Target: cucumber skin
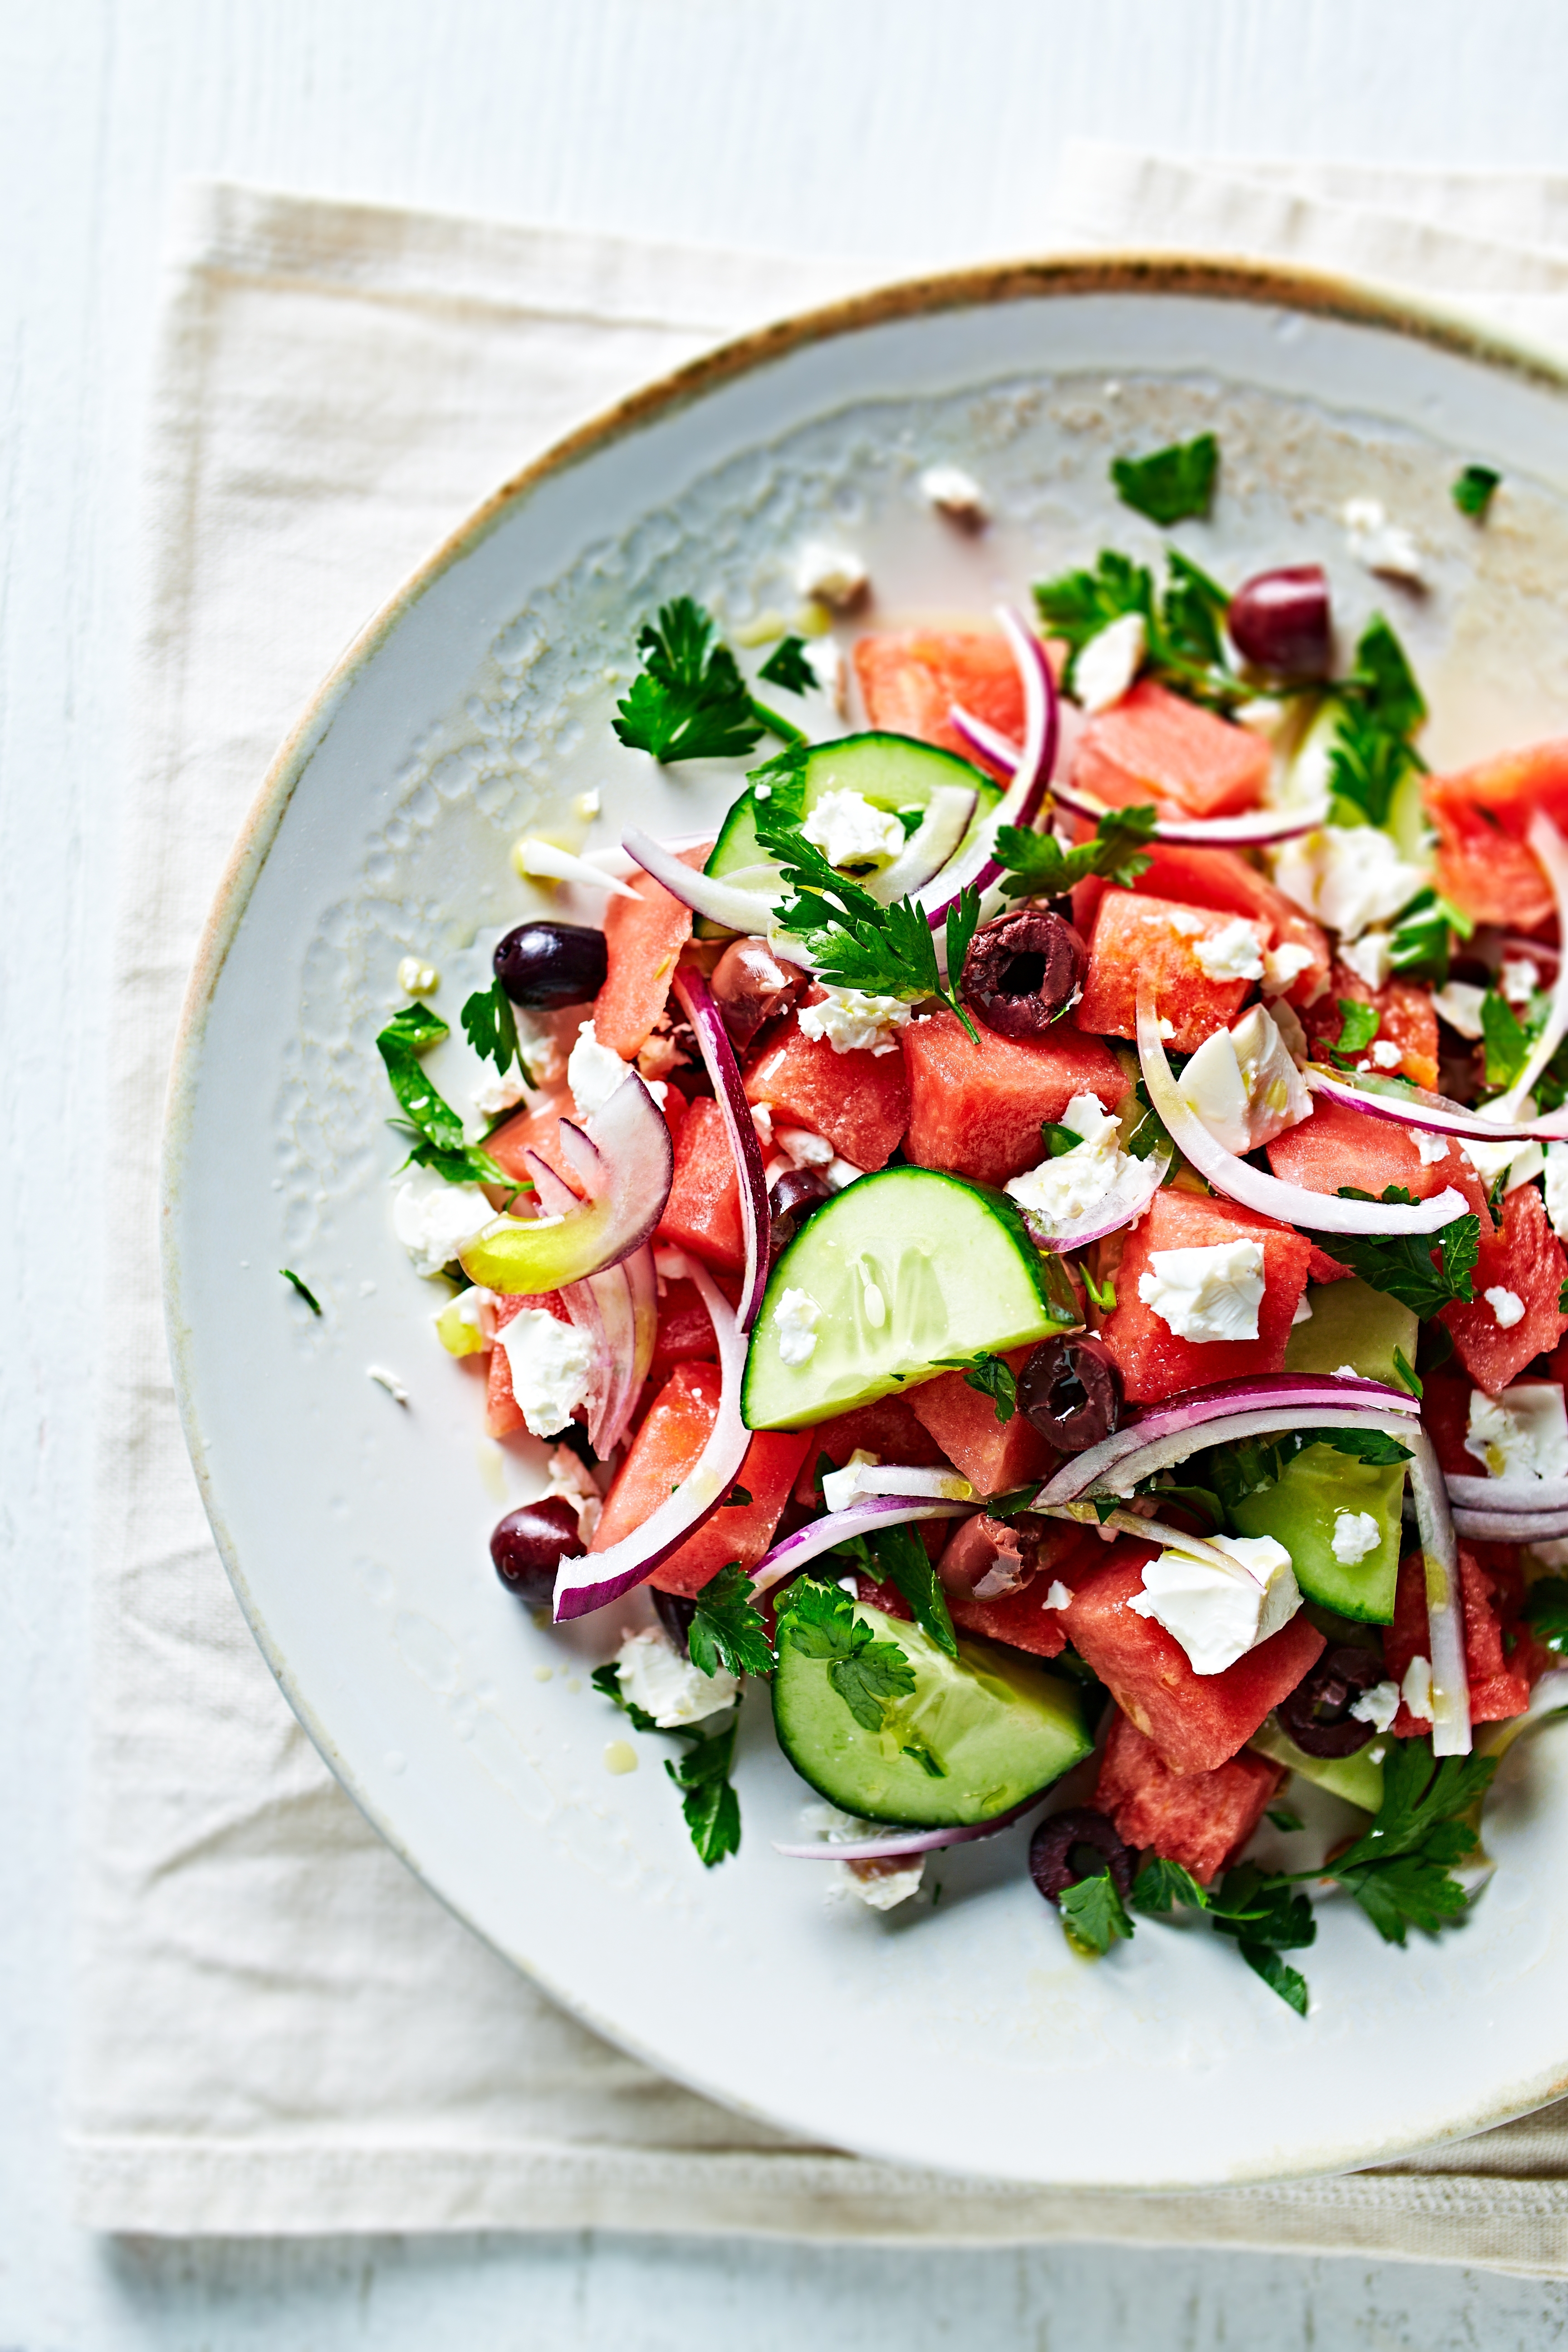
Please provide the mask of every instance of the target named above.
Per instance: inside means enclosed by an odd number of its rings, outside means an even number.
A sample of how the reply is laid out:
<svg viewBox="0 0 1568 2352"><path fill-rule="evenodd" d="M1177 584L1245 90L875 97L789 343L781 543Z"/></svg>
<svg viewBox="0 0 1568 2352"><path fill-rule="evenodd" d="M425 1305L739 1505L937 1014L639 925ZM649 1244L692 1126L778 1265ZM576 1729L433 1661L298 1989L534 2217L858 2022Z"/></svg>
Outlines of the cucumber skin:
<svg viewBox="0 0 1568 2352"><path fill-rule="evenodd" d="M991 1801L964 1801L963 1778L933 1779L920 1764L889 1751L890 1735L866 1732L828 1682L826 1662L805 1658L785 1640L773 1687L774 1726L781 1750L795 1773L826 1801L859 1819L919 1829L973 1826L1009 1811L1048 1788L1091 1750L1092 1741L1083 1724L1079 1695L1066 1680L987 1643L961 1639L956 1667L917 1627L861 1603L856 1614L870 1625L877 1639L895 1641L916 1667L917 1691L897 1712L920 1705L921 1686L939 1679L956 1684L963 1672L1013 1687L1021 1715L1030 1701L1039 1770L1000 1784L987 1772ZM866 1780L856 1772L858 1757L865 1771L894 1779L910 1792L897 1811L889 1811L886 1799L868 1795ZM994 1699L985 1744L1006 1742L1009 1702ZM932 1726L932 1746L942 1735Z"/></svg>
<svg viewBox="0 0 1568 2352"><path fill-rule="evenodd" d="M774 805L798 824L813 803L809 770L817 755L837 754L842 759L846 745L878 745L919 753L921 767L944 763L952 772L937 780L963 783L978 791L977 822L1002 798L1001 788L954 752L888 730L868 730L810 748L803 762L792 772L768 777ZM749 783L725 815L704 872L717 878L759 861L764 856L754 830L754 788ZM913 788L904 788L907 803Z"/></svg>
<svg viewBox="0 0 1568 2352"><path fill-rule="evenodd" d="M1294 1574L1303 1593L1348 1620L1382 1625L1392 1622L1400 1549L1399 1495L1403 1492L1404 1469L1381 1471L1314 1445L1287 1464L1278 1483L1236 1506L1230 1514L1237 1532L1248 1537L1272 1535L1290 1552ZM1310 1508L1312 1489L1331 1489L1331 1500L1342 1509L1369 1509L1385 1524L1381 1554L1348 1566L1333 1559L1331 1547L1331 1519L1324 1527L1325 1510ZM1303 1542L1303 1526L1310 1522L1310 1543ZM1341 1497L1331 1496L1334 1485L1342 1488Z"/></svg>

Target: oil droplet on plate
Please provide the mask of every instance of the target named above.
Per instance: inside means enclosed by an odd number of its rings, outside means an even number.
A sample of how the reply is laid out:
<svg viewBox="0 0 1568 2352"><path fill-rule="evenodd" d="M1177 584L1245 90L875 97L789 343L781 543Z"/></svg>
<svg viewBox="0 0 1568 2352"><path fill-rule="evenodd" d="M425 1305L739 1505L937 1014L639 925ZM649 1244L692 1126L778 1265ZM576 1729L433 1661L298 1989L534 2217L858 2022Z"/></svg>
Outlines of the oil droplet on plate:
<svg viewBox="0 0 1568 2352"><path fill-rule="evenodd" d="M623 1775L637 1769L638 1761L636 1751L628 1742L617 1738L606 1744L603 1753L603 1759L605 1769L614 1775Z"/></svg>
<svg viewBox="0 0 1568 2352"><path fill-rule="evenodd" d="M537 1665L534 1671L534 1678L537 1683L547 1683L552 1678L553 1669L549 1664Z"/></svg>

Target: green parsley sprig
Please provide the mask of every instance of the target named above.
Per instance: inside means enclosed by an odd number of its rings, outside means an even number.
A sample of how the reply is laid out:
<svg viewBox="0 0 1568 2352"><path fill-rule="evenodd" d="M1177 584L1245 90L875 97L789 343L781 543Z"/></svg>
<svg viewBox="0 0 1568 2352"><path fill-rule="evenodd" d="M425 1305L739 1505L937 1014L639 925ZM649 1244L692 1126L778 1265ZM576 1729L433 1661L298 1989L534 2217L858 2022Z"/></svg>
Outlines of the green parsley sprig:
<svg viewBox="0 0 1568 2352"><path fill-rule="evenodd" d="M948 1369L963 1371L966 1386L994 1402L995 1422L1005 1425L1016 1415L1017 1405L1016 1376L1004 1357L987 1350L972 1359L936 1360Z"/></svg>
<svg viewBox="0 0 1568 2352"><path fill-rule="evenodd" d="M1330 795L1353 815L1376 827L1385 824L1395 792L1407 775L1426 766L1411 740L1427 717L1426 705L1397 636L1383 614L1373 614L1357 643L1352 669L1331 689L1341 707L1340 723L1330 751Z"/></svg>
<svg viewBox="0 0 1568 2352"><path fill-rule="evenodd" d="M1069 892L1075 884L1094 875L1130 888L1153 861L1145 845L1153 839L1158 813L1152 805L1137 805L1110 811L1099 819L1093 837L1068 849L1052 835L1006 825L998 829L995 845L996 861L1009 870L1001 890L1007 897L1058 897Z"/></svg>
<svg viewBox="0 0 1568 2352"><path fill-rule="evenodd" d="M593 1670L593 1686L627 1716L637 1731L675 1738L686 1744L686 1754L666 1761L666 1771L681 1793L683 1815L700 1860L710 1869L740 1849L741 1820L738 1797L730 1777L739 1718L738 1706L716 1733L700 1725L661 1727L648 1712L626 1697L621 1689L617 1666L612 1662Z"/></svg>
<svg viewBox="0 0 1568 2352"><path fill-rule="evenodd" d="M1332 1059L1342 1068L1351 1068L1358 1056L1363 1055L1377 1034L1382 1017L1376 1006L1359 1000L1335 999L1342 1016L1342 1029L1336 1044L1330 1049Z"/></svg>
<svg viewBox="0 0 1568 2352"><path fill-rule="evenodd" d="M513 1191L531 1189L510 1177L483 1149L465 1142L462 1121L426 1077L418 1056L450 1034L447 1024L424 1005L412 1002L399 1012L375 1039L394 1092L407 1118L389 1123L412 1142L405 1163L429 1168L451 1183L506 1184Z"/></svg>
<svg viewBox="0 0 1568 2352"><path fill-rule="evenodd" d="M498 976L489 989L472 993L461 1007L460 1019L465 1036L480 1058L493 1061L500 1075L504 1076L514 1061L525 1085L531 1088L533 1082L521 1048L512 1003Z"/></svg>
<svg viewBox="0 0 1568 2352"><path fill-rule="evenodd" d="M719 1664L738 1678L747 1674L765 1676L773 1672L774 1658L762 1618L752 1603L754 1584L735 1562L725 1566L698 1591L694 1616L688 1632L688 1649L692 1664L710 1677Z"/></svg>
<svg viewBox="0 0 1568 2352"><path fill-rule="evenodd" d="M765 732L787 742L804 740L802 730L752 697L732 652L718 637L712 616L691 597L681 596L660 607L656 619L644 625L637 642L644 667L619 705L613 729L622 742L668 764L692 759L741 757L751 751Z"/></svg>
<svg viewBox="0 0 1568 2352"><path fill-rule="evenodd" d="M1136 613L1144 623L1144 673L1218 710L1227 710L1257 695L1257 687L1237 674L1228 662L1223 626L1229 602L1228 593L1178 549L1166 549L1166 583L1157 596L1151 572L1116 551L1101 550L1092 569L1081 567L1035 585L1036 605L1048 635L1068 644L1070 656L1064 682L1071 690L1078 656L1088 643L1116 620Z"/></svg>
<svg viewBox="0 0 1568 2352"><path fill-rule="evenodd" d="M881 1530L875 1538L875 1557L879 1580L892 1584L910 1604L916 1623L949 1657L957 1657L957 1643L942 1585L915 1526L899 1525Z"/></svg>
<svg viewBox="0 0 1568 2352"><path fill-rule="evenodd" d="M1470 1212L1435 1233L1389 1237L1321 1234L1310 1236L1321 1249L1373 1286L1412 1308L1425 1321L1451 1302L1469 1303L1473 1295L1470 1276L1479 1255L1479 1219ZM1381 1201L1392 1205L1415 1205L1407 1188L1385 1186ZM1341 1186L1339 1197L1368 1201L1375 1197L1357 1187Z"/></svg>
<svg viewBox="0 0 1568 2352"><path fill-rule="evenodd" d="M1140 458L1116 457L1110 467L1110 478L1122 502L1166 529L1184 520L1206 518L1210 509L1219 467L1219 445L1214 434L1205 432L1184 443L1173 444Z"/></svg>
<svg viewBox="0 0 1568 2352"><path fill-rule="evenodd" d="M889 1705L915 1691L915 1674L898 1644L876 1639L870 1625L858 1615L849 1597L838 1587L803 1575L788 1587L776 1615L779 1643L792 1644L805 1657L827 1662L827 1680L861 1727L876 1733L883 1728Z"/></svg>

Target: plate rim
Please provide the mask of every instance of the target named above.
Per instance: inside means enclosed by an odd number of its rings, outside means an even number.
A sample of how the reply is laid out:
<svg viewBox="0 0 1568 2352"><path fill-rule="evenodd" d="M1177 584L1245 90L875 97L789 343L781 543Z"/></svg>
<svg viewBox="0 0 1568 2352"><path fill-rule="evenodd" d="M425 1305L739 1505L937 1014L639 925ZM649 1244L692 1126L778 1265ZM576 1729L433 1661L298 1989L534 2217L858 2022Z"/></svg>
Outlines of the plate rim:
<svg viewBox="0 0 1568 2352"><path fill-rule="evenodd" d="M1120 248L977 264L891 281L780 319L719 343L597 412L507 478L443 537L362 625L326 671L270 761L229 853L201 932L184 993L169 1066L157 1176L161 1277L171 1372L182 1432L216 1549L248 1626L282 1695L339 1785L406 1869L468 1929L591 2030L668 2077L671 2063L547 1974L495 1944L419 1866L378 1804L362 1787L281 1654L256 1601L210 1481L182 1316L178 1201L208 1013L232 945L290 801L335 711L361 672L421 597L538 487L711 391L812 345L896 321L1030 299L1100 295L1201 299L1291 310L1393 333L1526 381L1568 401L1568 360L1525 336L1482 324L1459 307L1350 275L1227 257ZM1388 2137L1349 2159L1354 2170L1457 2143L1538 2109L1568 2094L1568 2053L1560 2072L1549 2072L1451 2122L1436 2138ZM1205 2182L1076 2182L1076 2188L1118 2198L1279 2185L1333 2176L1348 2168L1342 2155L1290 2173L1247 2165ZM759 2112L689 2073L675 2076L693 2091L737 2113ZM1053 2184L1017 2178L1009 2185L1051 2194ZM883 2152L866 2160L903 2165L909 2160Z"/></svg>

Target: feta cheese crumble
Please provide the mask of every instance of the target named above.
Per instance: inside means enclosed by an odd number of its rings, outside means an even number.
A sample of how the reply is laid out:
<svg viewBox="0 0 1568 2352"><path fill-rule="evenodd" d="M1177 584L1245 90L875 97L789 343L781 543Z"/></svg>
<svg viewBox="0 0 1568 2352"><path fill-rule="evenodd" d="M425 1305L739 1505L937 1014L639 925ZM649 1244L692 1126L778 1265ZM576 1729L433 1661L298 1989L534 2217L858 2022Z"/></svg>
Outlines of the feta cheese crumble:
<svg viewBox="0 0 1568 2352"><path fill-rule="evenodd" d="M1341 1510L1336 1515L1331 1538L1331 1549L1336 1559L1348 1566L1361 1561L1379 1546L1381 1534L1377 1519L1372 1514Z"/></svg>
<svg viewBox="0 0 1568 2352"><path fill-rule="evenodd" d="M475 1111L488 1118L494 1118L518 1105L524 1099L525 1090L522 1081L515 1071L508 1071L503 1075L489 1077L474 1090L471 1099Z"/></svg>
<svg viewBox="0 0 1568 2352"><path fill-rule="evenodd" d="M1568 1231L1568 1142L1552 1142L1545 1149L1544 1196L1548 1216L1553 1231L1561 1237Z"/></svg>
<svg viewBox="0 0 1568 2352"><path fill-rule="evenodd" d="M835 1866L840 1886L871 1908L886 1912L916 1894L921 1884L926 1856L922 1853L912 1856L891 1856L843 1863Z"/></svg>
<svg viewBox="0 0 1568 2352"><path fill-rule="evenodd" d="M932 506L953 520L975 526L988 519L989 506L981 485L967 471L952 464L938 464L926 468L920 477L919 487L922 497Z"/></svg>
<svg viewBox="0 0 1568 2352"><path fill-rule="evenodd" d="M596 1038L593 1020L582 1024L567 1063L567 1080L579 1118L588 1118L604 1107L630 1073L631 1066Z"/></svg>
<svg viewBox="0 0 1568 2352"><path fill-rule="evenodd" d="M393 1202L393 1229L420 1276L436 1276L493 1220L495 1213L483 1191L476 1185L449 1185L432 1171L416 1170L399 1189Z"/></svg>
<svg viewBox="0 0 1568 2352"><path fill-rule="evenodd" d="M1265 995L1277 996L1284 994L1313 962L1311 950L1289 940L1264 951L1262 985Z"/></svg>
<svg viewBox="0 0 1568 2352"><path fill-rule="evenodd" d="M1568 1415L1562 1384L1551 1381L1520 1381L1495 1398L1475 1390L1470 1398L1465 1449L1493 1477L1557 1479L1568 1478Z"/></svg>
<svg viewBox="0 0 1568 2352"><path fill-rule="evenodd" d="M1389 920L1402 909L1427 878L1423 869L1403 861L1392 838L1381 830L1366 827L1328 827L1284 844L1276 855L1273 872L1277 886L1303 909L1341 934L1353 943L1374 924Z"/></svg>
<svg viewBox="0 0 1568 2352"><path fill-rule="evenodd" d="M1435 1009L1442 1018L1462 1036L1470 1040L1479 1039L1482 1034L1481 1008L1487 992L1479 985L1451 980L1441 989L1434 992L1432 1001Z"/></svg>
<svg viewBox="0 0 1568 2352"><path fill-rule="evenodd" d="M1432 1697L1432 1670L1430 1661L1422 1655L1411 1660L1400 1686L1400 1696L1413 1717L1428 1722L1433 1720Z"/></svg>
<svg viewBox="0 0 1568 2352"><path fill-rule="evenodd" d="M896 857L905 844L905 832L898 815L874 807L861 793L847 788L826 791L806 815L801 826L802 836L836 867L886 863Z"/></svg>
<svg viewBox="0 0 1568 2352"><path fill-rule="evenodd" d="M1392 940L1386 930L1370 930L1359 940L1340 948L1340 960L1370 988L1379 992L1386 983L1392 965Z"/></svg>
<svg viewBox="0 0 1568 2352"><path fill-rule="evenodd" d="M1121 1128L1117 1117L1105 1111L1094 1095L1083 1094L1072 1097L1060 1122L1081 1139L1075 1147L1008 1181L1005 1189L1009 1196L1047 1235L1081 1219L1106 1200L1132 1163L1120 1149Z"/></svg>
<svg viewBox="0 0 1568 2352"><path fill-rule="evenodd" d="M546 1438L561 1432L587 1396L591 1381L594 1351L589 1337L572 1324L562 1322L545 1308L522 1308L496 1334L496 1344L506 1353L515 1399L531 1435Z"/></svg>
<svg viewBox="0 0 1568 2352"><path fill-rule="evenodd" d="M842 546L814 540L800 550L794 567L795 584L801 596L815 599L838 610L847 610L858 602L868 586L869 575L865 564L856 553Z"/></svg>
<svg viewBox="0 0 1568 2352"><path fill-rule="evenodd" d="M812 1039L826 1038L837 1055L866 1049L879 1057L897 1050L896 1032L909 1024L913 1008L898 999L848 989L826 987L821 1000L802 1006L797 1016L801 1034Z"/></svg>
<svg viewBox="0 0 1568 2352"><path fill-rule="evenodd" d="M1079 653L1073 669L1073 694L1082 709L1092 714L1112 707L1128 693L1142 664L1146 650L1146 625L1142 614L1135 612L1121 615L1089 639Z"/></svg>
<svg viewBox="0 0 1568 2352"><path fill-rule="evenodd" d="M1388 1679L1372 1686L1352 1704L1349 1712L1352 1719L1372 1724L1375 1733L1383 1734L1388 1731L1398 1710L1401 1696L1399 1685Z"/></svg>
<svg viewBox="0 0 1568 2352"><path fill-rule="evenodd" d="M1224 1148L1242 1157L1311 1115L1311 1099L1276 1021L1261 1005L1254 1005L1231 1030L1216 1029L1189 1059L1179 1081L1184 1098Z"/></svg>
<svg viewBox="0 0 1568 2352"><path fill-rule="evenodd" d="M1245 1538L1220 1537L1212 1539L1212 1549L1226 1556L1226 1562L1168 1549L1143 1566L1142 1593L1125 1603L1133 1612L1156 1621L1177 1641L1198 1675L1220 1674L1288 1622L1301 1603L1288 1551L1273 1538Z"/></svg>
<svg viewBox="0 0 1568 2352"><path fill-rule="evenodd" d="M1265 972L1261 944L1255 931L1239 917L1211 936L1196 940L1194 950L1195 960L1207 978L1217 982L1262 980Z"/></svg>
<svg viewBox="0 0 1568 2352"><path fill-rule="evenodd" d="M423 997L434 993L439 985L439 976L437 969L416 957L405 955L397 966L397 982L400 989L410 997Z"/></svg>
<svg viewBox="0 0 1568 2352"><path fill-rule="evenodd" d="M1048 1587L1042 1604L1047 1610L1059 1610L1068 1606L1073 1597L1071 1591L1059 1580L1054 1580Z"/></svg>
<svg viewBox="0 0 1568 2352"><path fill-rule="evenodd" d="M739 1683L722 1665L710 1677L679 1654L663 1631L649 1630L625 1634L615 1662L622 1697L650 1714L660 1729L698 1722L729 1706L739 1692Z"/></svg>
<svg viewBox="0 0 1568 2352"><path fill-rule="evenodd" d="M1448 1158L1448 1142L1445 1137L1428 1130L1416 1129L1412 1131L1421 1162L1425 1165L1434 1165Z"/></svg>
<svg viewBox="0 0 1568 2352"><path fill-rule="evenodd" d="M1540 985L1540 976L1537 965L1529 959L1505 959L1501 965L1500 976L1500 992L1510 1005L1516 1008L1526 1006Z"/></svg>
<svg viewBox="0 0 1568 2352"><path fill-rule="evenodd" d="M1492 1310L1497 1326L1501 1329L1510 1329L1522 1319L1526 1312L1525 1304L1516 1292L1502 1286L1492 1286L1484 1292L1484 1298Z"/></svg>
<svg viewBox="0 0 1568 2352"><path fill-rule="evenodd" d="M795 1369L808 1363L817 1346L816 1326L822 1311L818 1303L804 1289L791 1287L784 1290L774 1322L780 1357L786 1365Z"/></svg>
<svg viewBox="0 0 1568 2352"><path fill-rule="evenodd" d="M1390 520L1382 501L1369 498L1356 498L1346 501L1342 510L1348 551L1353 559L1375 573L1420 585L1424 577L1424 558L1418 542L1409 529Z"/></svg>
<svg viewBox="0 0 1568 2352"><path fill-rule="evenodd" d="M1260 1242L1239 1238L1234 1242L1205 1247L1152 1252L1149 1271L1140 1277L1139 1296L1175 1336L1196 1343L1258 1339L1258 1309L1265 1292L1263 1245Z"/></svg>
<svg viewBox="0 0 1568 2352"><path fill-rule="evenodd" d="M1399 1067L1404 1058L1404 1049L1394 1040L1379 1038L1373 1043L1370 1050L1373 1065L1379 1070L1392 1072Z"/></svg>

